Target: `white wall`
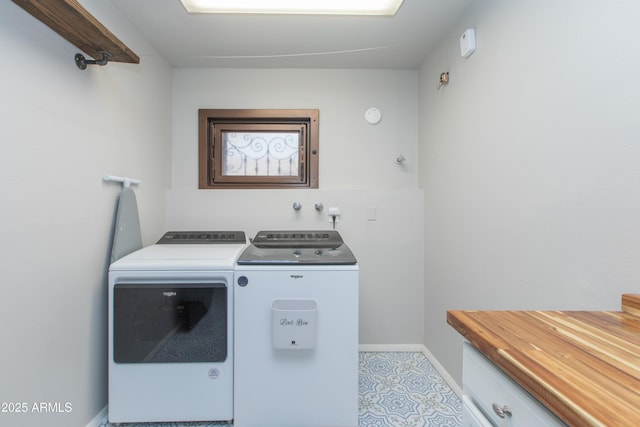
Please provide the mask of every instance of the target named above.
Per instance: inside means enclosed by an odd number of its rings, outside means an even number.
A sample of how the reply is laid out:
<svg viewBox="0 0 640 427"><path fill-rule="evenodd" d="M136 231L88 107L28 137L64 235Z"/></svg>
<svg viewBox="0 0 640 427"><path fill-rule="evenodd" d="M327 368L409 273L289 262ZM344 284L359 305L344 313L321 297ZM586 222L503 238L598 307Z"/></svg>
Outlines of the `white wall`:
<svg viewBox="0 0 640 427"><path fill-rule="evenodd" d="M260 229L329 229L327 210L330 206L341 207L342 217L337 229L354 251L361 267L360 342L368 344L421 343L423 338L423 237L422 228L423 206L422 190L418 188L417 155L418 74L416 70L271 70L229 69L174 69L173 76L173 187L167 194L167 229L243 229L251 238ZM197 190L197 112L198 108L318 108L320 112L320 189L314 190ZM364 121L364 111L371 106L377 106L383 113L382 121L375 127ZM405 166L397 166L394 161L400 152L408 159ZM376 207L377 221L368 221L367 210ZM302 210L296 214L291 207L295 200L303 204ZM318 214L312 206L319 202L325 205L324 213Z"/></svg>
<svg viewBox="0 0 640 427"><path fill-rule="evenodd" d="M638 292L640 285L640 83L640 56L636 54L640 41L637 19L640 14L640 3L629 1L487 0L475 3L428 58L421 69L420 122L420 182L425 190L425 343L456 379L460 379L461 337L445 323L446 309L558 309L619 310L621 292ZM459 58L458 36L468 27L476 28L477 52L468 59ZM450 71L450 85L437 91L435 83L442 71Z"/></svg>
<svg viewBox="0 0 640 427"><path fill-rule="evenodd" d="M320 187L325 189L366 188L417 188L418 178L417 161L417 138L418 76L416 70L307 70L285 69L175 69L173 83L173 112L174 118L173 141L174 188L197 188L197 121L199 108L318 108L320 112ZM377 126L369 125L364 119L364 113L369 106L377 106L382 112L382 120ZM405 168L399 168L394 161L398 153L403 153L410 160Z"/></svg>
<svg viewBox="0 0 640 427"><path fill-rule="evenodd" d="M144 180L137 192L144 242L148 243L164 229L164 192L170 182L171 69L127 25L125 20L105 2L90 0L81 2L115 34L142 57L140 65L110 63L104 67L91 67L84 71L77 69L73 61L77 49L12 2L0 1L0 50L2 57L0 88L0 163L2 238L0 242L0 269L2 273L2 297L0 301L0 336L3 340L0 355L0 402L27 402L27 413L14 414L0 413L0 424L15 426L84 426L106 405L107 309L106 274L114 212L120 186L101 182L104 174L132 176ZM32 404L40 403L71 404L71 412L36 413Z"/></svg>

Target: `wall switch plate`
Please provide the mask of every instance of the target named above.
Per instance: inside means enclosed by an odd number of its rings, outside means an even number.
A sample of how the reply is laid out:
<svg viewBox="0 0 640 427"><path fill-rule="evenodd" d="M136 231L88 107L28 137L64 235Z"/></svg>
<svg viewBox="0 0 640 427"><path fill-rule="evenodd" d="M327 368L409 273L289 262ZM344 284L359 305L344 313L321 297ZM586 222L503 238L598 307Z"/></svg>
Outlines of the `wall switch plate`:
<svg viewBox="0 0 640 427"><path fill-rule="evenodd" d="M376 221L377 219L377 211L376 207L367 207L367 220L370 221Z"/></svg>

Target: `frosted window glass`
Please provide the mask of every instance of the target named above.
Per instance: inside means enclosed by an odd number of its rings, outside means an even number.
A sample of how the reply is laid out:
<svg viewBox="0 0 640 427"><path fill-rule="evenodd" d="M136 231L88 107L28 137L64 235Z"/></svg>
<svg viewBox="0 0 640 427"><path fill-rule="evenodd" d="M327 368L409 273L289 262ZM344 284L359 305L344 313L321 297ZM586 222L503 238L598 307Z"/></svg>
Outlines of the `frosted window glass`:
<svg viewBox="0 0 640 427"><path fill-rule="evenodd" d="M300 140L300 133L296 132L222 132L222 139L222 175L229 176L299 176L298 164Z"/></svg>

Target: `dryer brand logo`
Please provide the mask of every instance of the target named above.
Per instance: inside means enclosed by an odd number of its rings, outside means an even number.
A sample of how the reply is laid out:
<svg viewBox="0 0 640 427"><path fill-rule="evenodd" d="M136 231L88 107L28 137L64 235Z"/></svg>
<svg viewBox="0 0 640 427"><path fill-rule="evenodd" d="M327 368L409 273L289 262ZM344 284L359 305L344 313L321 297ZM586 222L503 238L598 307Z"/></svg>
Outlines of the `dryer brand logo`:
<svg viewBox="0 0 640 427"><path fill-rule="evenodd" d="M168 292L163 292L163 295L167 297L172 297L177 295L178 294L174 291L166 291Z"/></svg>
<svg viewBox="0 0 640 427"><path fill-rule="evenodd" d="M289 276L293 279L301 279L305 276L301 275L299 275L293 274Z"/></svg>

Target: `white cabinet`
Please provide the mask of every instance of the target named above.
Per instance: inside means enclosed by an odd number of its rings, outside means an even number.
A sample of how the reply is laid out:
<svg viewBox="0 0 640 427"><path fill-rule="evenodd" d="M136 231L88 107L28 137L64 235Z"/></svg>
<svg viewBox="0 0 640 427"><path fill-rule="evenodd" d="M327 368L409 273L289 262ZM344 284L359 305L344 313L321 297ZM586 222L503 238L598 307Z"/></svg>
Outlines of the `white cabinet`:
<svg viewBox="0 0 640 427"><path fill-rule="evenodd" d="M480 411L475 405L468 395L463 395L462 401L463 403L463 410L462 414L463 422L463 427L493 427L493 426Z"/></svg>
<svg viewBox="0 0 640 427"><path fill-rule="evenodd" d="M463 348L463 427L487 426L510 427L526 427L565 426L565 424L470 344L465 342Z"/></svg>

